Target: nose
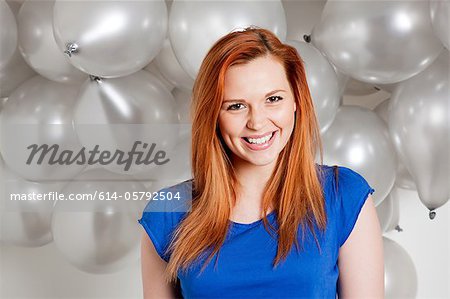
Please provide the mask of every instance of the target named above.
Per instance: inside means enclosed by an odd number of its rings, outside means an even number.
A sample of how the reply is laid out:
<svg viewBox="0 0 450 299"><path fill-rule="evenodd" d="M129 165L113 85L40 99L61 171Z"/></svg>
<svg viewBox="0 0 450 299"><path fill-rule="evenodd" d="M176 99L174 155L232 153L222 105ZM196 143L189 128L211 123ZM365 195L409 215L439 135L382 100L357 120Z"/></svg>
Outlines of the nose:
<svg viewBox="0 0 450 299"><path fill-rule="evenodd" d="M264 127L267 120L266 110L262 107L252 107L250 110L248 117L247 126L250 129L257 131L261 130Z"/></svg>

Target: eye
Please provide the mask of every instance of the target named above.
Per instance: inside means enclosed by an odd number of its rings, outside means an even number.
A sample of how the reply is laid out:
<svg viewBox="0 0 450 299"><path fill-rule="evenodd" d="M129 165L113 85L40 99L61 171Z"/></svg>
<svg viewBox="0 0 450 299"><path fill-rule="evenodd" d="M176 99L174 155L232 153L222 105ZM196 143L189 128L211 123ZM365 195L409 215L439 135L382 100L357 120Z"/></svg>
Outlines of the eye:
<svg viewBox="0 0 450 299"><path fill-rule="evenodd" d="M226 110L228 111L229 110L240 110L238 109L233 109L240 105L244 106L240 103L234 103L236 104L232 104L228 106Z"/></svg>
<svg viewBox="0 0 450 299"><path fill-rule="evenodd" d="M281 101L283 98L280 96L272 96L268 98L270 102L274 103L275 102Z"/></svg>

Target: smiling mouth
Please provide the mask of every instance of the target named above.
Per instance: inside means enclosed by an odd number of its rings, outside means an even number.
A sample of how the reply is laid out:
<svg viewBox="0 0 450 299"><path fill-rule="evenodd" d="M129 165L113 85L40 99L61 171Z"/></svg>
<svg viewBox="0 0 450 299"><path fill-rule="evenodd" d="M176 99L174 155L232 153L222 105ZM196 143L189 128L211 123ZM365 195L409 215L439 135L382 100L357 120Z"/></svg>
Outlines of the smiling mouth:
<svg viewBox="0 0 450 299"><path fill-rule="evenodd" d="M274 130L269 136L271 137L267 138L267 137L256 139L250 138L253 142L250 141L248 137L241 137L249 144L255 145L268 143L273 137L275 132Z"/></svg>

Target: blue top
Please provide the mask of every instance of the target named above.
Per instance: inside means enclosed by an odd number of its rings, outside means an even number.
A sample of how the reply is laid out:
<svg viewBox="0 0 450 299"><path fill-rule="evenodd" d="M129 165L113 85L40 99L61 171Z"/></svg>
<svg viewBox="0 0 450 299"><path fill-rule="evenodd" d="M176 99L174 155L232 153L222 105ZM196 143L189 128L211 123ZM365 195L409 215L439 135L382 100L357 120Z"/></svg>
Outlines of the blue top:
<svg viewBox="0 0 450 299"><path fill-rule="evenodd" d="M294 243L286 260L281 262L275 270L271 266L277 251L277 243L264 228L262 219L248 224L237 223L230 221L230 228L225 242L221 249L215 270L216 255L210 261L203 273L199 275L202 264L194 265L187 274L178 272L183 298L336 298L339 270L337 264L339 249L344 243L352 231L360 211L367 197L375 191L359 173L339 165L338 186L338 197L335 193L333 166L321 165L325 175L321 181L325 194L325 204L328 221L327 229L324 234L316 233L321 249L321 255L311 232L307 233L300 254L296 249ZM171 233L188 212L149 212L149 203L139 222L147 232L161 258L168 262L170 257L163 254L168 245ZM189 192L193 181L189 180L163 190L178 190ZM268 221L276 227L276 212L267 215ZM298 231L298 241L301 245L301 225Z"/></svg>

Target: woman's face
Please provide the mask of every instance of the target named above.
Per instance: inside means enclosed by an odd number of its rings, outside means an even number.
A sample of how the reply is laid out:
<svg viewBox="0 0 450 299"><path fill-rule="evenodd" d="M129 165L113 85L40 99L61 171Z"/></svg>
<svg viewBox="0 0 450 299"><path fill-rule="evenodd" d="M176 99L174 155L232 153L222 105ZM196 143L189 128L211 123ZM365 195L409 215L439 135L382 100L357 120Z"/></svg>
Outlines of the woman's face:
<svg viewBox="0 0 450 299"><path fill-rule="evenodd" d="M271 56L256 58L245 64L236 65L229 68L225 75L224 97L218 120L221 134L226 144L233 154L233 161L239 160L261 166L275 162L279 154L288 142L294 127L296 106L291 88L286 76L283 65Z"/></svg>

